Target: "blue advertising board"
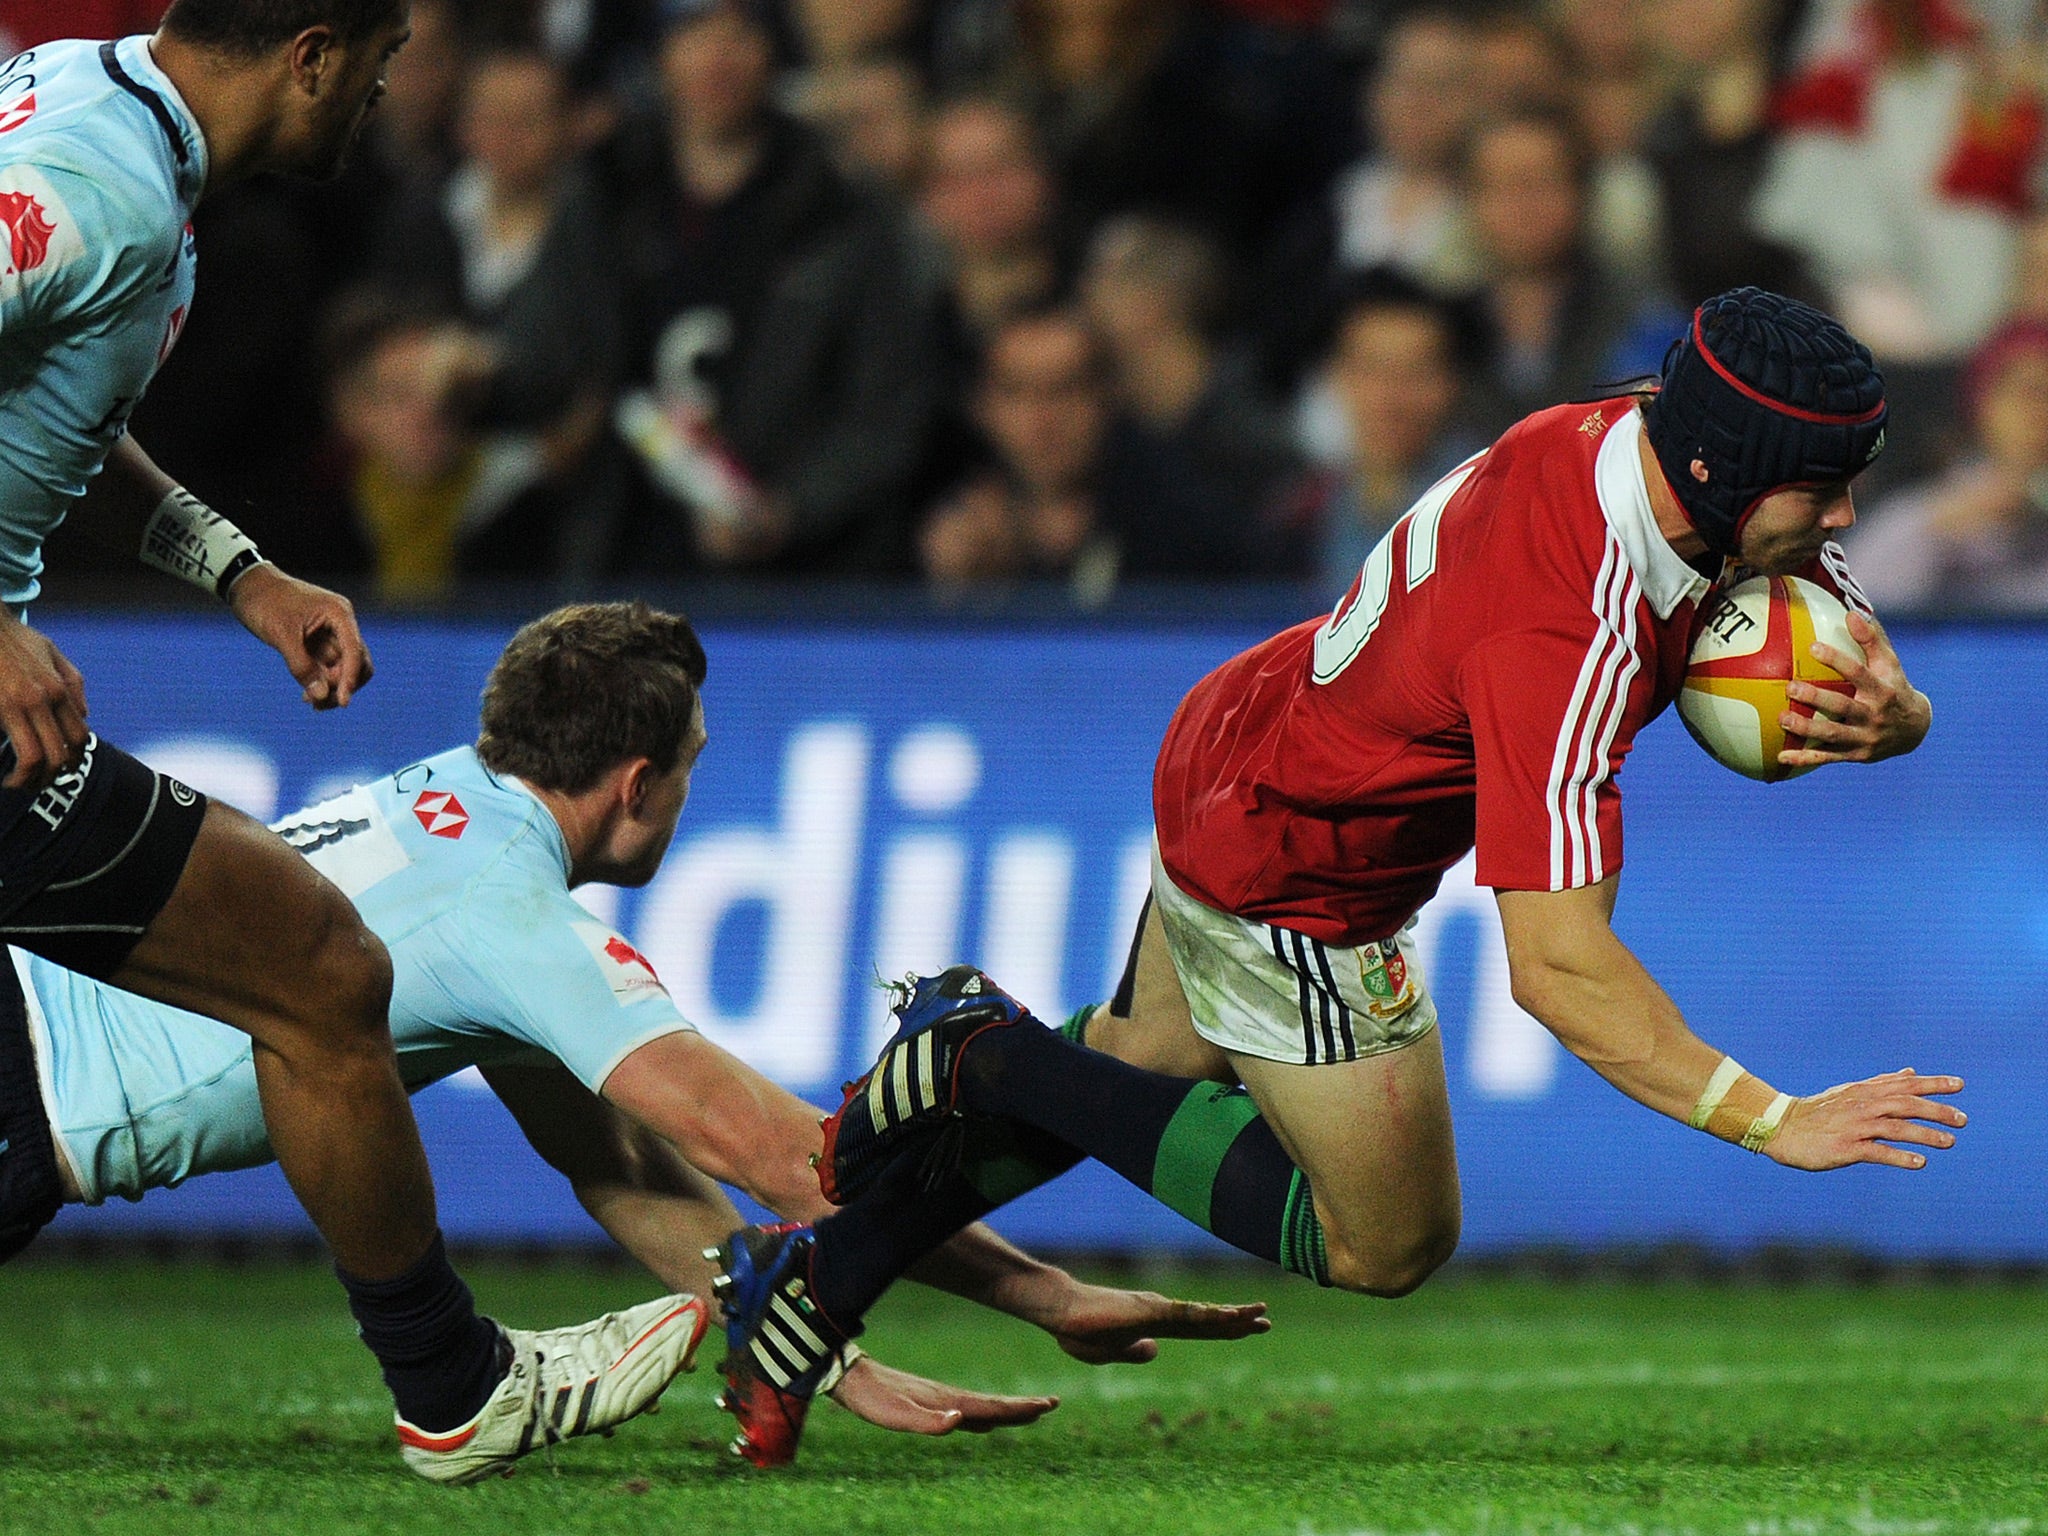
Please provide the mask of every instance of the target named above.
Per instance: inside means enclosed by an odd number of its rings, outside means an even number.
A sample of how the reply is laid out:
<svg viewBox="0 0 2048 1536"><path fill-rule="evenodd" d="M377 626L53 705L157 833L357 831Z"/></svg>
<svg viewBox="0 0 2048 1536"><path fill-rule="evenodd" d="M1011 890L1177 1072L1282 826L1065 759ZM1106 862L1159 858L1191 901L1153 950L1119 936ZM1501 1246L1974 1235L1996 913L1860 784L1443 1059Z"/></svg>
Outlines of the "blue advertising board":
<svg viewBox="0 0 2048 1536"><path fill-rule="evenodd" d="M1656 1242L1840 1244L1889 1255L2048 1256L2048 1042L2048 821L2036 808L2048 774L2048 635L2026 630L1901 628L1900 651L1937 704L1934 735L1911 759L1759 787L1710 763L1669 714L1643 735L1622 779L1628 826L1618 929L1705 1037L1795 1093L1904 1065L1963 1074L1972 1126L1928 1171L1793 1174L1628 1103L1567 1054L1511 1001L1491 895L1455 870L1420 924L1424 965L1443 1017L1465 1195L1466 1250ZM1262 633L1250 629L1068 630L798 625L709 629L708 747L667 866L646 890L591 892L592 903L650 957L685 1012L713 1038L820 1103L869 1059L887 1018L876 978L972 957L1048 1019L1108 995L1121 968L1145 882L1152 753L1174 705L1193 680ZM511 625L385 620L374 626L378 679L348 711L312 716L273 657L223 621L56 615L48 628L87 675L95 725L111 739L245 809L268 816L471 738L478 689ZM470 1240L592 1240L596 1231L482 1086L464 1077L417 1099L449 1233ZM1073 1248L1204 1247L1210 1240L1091 1164L1004 1212L997 1225L1024 1242ZM61 1218L58 1231L305 1231L276 1170L256 1170Z"/></svg>

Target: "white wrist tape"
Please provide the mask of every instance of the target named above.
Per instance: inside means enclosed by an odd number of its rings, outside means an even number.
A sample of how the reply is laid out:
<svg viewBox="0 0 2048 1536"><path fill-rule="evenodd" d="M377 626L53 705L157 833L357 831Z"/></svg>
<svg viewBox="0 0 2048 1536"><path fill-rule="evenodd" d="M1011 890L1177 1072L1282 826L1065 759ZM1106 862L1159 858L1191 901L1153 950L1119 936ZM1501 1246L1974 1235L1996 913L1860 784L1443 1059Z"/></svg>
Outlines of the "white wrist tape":
<svg viewBox="0 0 2048 1536"><path fill-rule="evenodd" d="M1734 1085L1745 1074L1745 1069L1731 1056L1725 1056L1710 1077L1688 1119L1689 1126L1695 1130L1705 1129L1713 1113Z"/></svg>
<svg viewBox="0 0 2048 1536"><path fill-rule="evenodd" d="M1739 1144L1745 1149L1760 1154L1775 1136L1793 1102L1792 1097L1780 1091L1765 1111L1755 1118Z"/></svg>
<svg viewBox="0 0 2048 1536"><path fill-rule="evenodd" d="M182 487L171 490L156 507L145 528L140 554L141 561L209 592L224 601L236 579L262 560L253 540Z"/></svg>

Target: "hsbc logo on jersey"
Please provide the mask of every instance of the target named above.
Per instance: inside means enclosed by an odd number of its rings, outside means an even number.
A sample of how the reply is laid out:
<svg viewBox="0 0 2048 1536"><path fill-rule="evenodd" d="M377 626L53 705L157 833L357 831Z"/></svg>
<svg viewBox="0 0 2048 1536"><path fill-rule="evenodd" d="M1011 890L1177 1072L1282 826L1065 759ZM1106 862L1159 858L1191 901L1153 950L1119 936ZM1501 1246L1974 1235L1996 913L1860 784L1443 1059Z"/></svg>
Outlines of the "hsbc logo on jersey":
<svg viewBox="0 0 2048 1536"><path fill-rule="evenodd" d="M47 258L52 237L56 231L56 225L36 198L19 191L0 191L0 224L5 226L8 237L9 274L26 273L41 267Z"/></svg>
<svg viewBox="0 0 2048 1536"><path fill-rule="evenodd" d="M469 823L468 814L457 797L451 792L423 791L415 799L413 813L424 829L431 835L458 841Z"/></svg>
<svg viewBox="0 0 2048 1536"><path fill-rule="evenodd" d="M643 997L667 993L651 962L624 937L594 921L577 921L572 924L580 940L596 962L616 1000L623 1006Z"/></svg>
<svg viewBox="0 0 2048 1536"><path fill-rule="evenodd" d="M8 133L28 122L37 111L37 101L32 91L0 107L0 134Z"/></svg>

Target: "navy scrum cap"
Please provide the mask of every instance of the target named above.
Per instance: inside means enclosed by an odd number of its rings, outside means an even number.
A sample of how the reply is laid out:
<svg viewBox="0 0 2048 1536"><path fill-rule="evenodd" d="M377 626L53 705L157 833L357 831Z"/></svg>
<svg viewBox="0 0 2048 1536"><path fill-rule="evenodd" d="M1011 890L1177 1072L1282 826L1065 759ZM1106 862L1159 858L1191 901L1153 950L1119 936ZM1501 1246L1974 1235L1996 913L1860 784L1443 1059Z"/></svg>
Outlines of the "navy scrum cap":
<svg viewBox="0 0 2048 1536"><path fill-rule="evenodd" d="M1664 474L1688 519L1716 554L1735 555L1742 527L1759 502L1785 486L1851 479L1882 451L1887 413L1883 381L1869 350L1830 317L1794 299L1746 286L1710 298L1695 312L1691 328L1667 353L1658 390L1645 406L1646 432ZM1707 472L1703 482L1691 470L1697 460Z"/></svg>

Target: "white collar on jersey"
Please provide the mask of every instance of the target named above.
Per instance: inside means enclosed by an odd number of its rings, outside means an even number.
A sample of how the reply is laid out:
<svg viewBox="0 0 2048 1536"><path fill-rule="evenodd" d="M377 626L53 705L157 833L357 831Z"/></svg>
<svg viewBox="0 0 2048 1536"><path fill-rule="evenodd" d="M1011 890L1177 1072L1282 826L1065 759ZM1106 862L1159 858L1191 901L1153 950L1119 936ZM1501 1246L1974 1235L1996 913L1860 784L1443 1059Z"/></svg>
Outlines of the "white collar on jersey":
<svg viewBox="0 0 2048 1536"><path fill-rule="evenodd" d="M1668 620L1681 601L1703 598L1711 583L1676 553L1659 527L1643 475L1638 445L1644 425L1639 411L1631 409L1609 429L1597 453L1594 469L1596 495L1606 520L1616 535L1658 619Z"/></svg>

